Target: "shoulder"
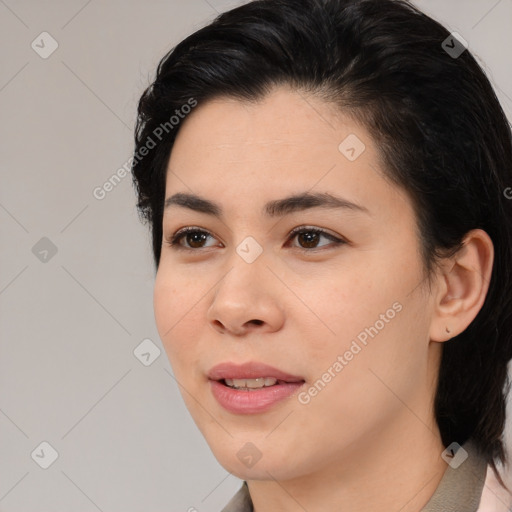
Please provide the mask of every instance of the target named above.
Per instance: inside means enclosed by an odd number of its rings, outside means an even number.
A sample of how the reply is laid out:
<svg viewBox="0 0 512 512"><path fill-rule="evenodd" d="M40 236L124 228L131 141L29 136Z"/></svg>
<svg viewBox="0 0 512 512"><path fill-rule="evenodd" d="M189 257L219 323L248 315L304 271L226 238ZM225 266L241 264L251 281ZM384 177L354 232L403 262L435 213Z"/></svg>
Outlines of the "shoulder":
<svg viewBox="0 0 512 512"><path fill-rule="evenodd" d="M450 451L451 445L447 449L446 461L448 465L437 489L421 512L477 512L481 499L487 472L487 464L486 460L479 451L476 445L472 440L468 440L463 446L457 445Z"/></svg>
<svg viewBox="0 0 512 512"><path fill-rule="evenodd" d="M241 487L222 510L221 512L253 512L253 507L248 488L246 480L244 481Z"/></svg>

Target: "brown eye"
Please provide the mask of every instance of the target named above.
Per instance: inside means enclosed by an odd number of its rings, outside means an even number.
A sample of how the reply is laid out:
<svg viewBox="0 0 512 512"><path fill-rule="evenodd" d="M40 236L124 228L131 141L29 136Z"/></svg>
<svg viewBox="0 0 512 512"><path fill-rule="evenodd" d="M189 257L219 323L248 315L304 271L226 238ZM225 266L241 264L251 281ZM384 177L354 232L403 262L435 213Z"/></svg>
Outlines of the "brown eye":
<svg viewBox="0 0 512 512"><path fill-rule="evenodd" d="M317 245L320 239L323 237L331 241L336 245L346 243L345 241L330 234L323 230L316 228L300 227L292 231L289 239L297 238L299 244L298 248L307 251L309 249L315 249L323 247L326 244L319 246Z"/></svg>
<svg viewBox="0 0 512 512"><path fill-rule="evenodd" d="M289 236L288 241L297 238L299 245L295 247L304 252L312 252L325 246L345 244L347 242L321 229L309 227L301 226L292 231ZM178 250L196 251L202 249L213 246L204 245L208 238L215 238L207 231L193 227L187 227L180 230L166 240L168 245ZM321 238L329 240L333 243L319 245ZM187 243L181 243L183 239Z"/></svg>
<svg viewBox="0 0 512 512"><path fill-rule="evenodd" d="M209 232L192 227L187 227L174 234L171 238L166 240L169 245L177 249L192 250L207 247L203 245L208 238L213 236ZM185 245L180 242L184 240L188 243Z"/></svg>
<svg viewBox="0 0 512 512"><path fill-rule="evenodd" d="M315 248L320 236L318 233L309 231L307 232L302 232L297 235L297 239L301 245L306 243L306 248Z"/></svg>
<svg viewBox="0 0 512 512"><path fill-rule="evenodd" d="M184 234L184 237L191 247L196 248L200 248L201 246L200 244L204 243L206 239L207 235L205 233L201 232L190 232Z"/></svg>

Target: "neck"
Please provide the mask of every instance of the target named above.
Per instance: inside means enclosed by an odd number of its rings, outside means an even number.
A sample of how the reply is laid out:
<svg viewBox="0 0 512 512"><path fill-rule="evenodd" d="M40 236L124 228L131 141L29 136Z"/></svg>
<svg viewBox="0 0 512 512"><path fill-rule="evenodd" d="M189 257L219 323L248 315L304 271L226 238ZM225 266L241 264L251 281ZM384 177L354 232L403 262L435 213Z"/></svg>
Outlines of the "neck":
<svg viewBox="0 0 512 512"><path fill-rule="evenodd" d="M347 448L340 457L317 472L289 480L247 480L248 485L255 512L284 512L302 510L310 512L330 510L349 510L353 512L372 512L376 510L394 510L402 512L419 512L434 493L442 478L447 466L441 457L444 448L437 425L433 422L427 425L406 408L402 417L397 419L389 429L371 432L367 436Z"/></svg>

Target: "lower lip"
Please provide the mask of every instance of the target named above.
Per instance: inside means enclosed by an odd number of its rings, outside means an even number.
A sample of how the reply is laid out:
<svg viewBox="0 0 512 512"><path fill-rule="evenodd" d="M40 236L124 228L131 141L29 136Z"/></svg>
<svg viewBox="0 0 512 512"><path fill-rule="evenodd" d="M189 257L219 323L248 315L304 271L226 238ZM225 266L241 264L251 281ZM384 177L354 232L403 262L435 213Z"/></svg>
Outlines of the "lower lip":
<svg viewBox="0 0 512 512"><path fill-rule="evenodd" d="M241 414L254 414L267 411L277 403L287 398L295 393L306 382L288 383L279 384L252 391L238 390L227 386L218 381L209 380L211 389L214 396L221 406L230 412Z"/></svg>

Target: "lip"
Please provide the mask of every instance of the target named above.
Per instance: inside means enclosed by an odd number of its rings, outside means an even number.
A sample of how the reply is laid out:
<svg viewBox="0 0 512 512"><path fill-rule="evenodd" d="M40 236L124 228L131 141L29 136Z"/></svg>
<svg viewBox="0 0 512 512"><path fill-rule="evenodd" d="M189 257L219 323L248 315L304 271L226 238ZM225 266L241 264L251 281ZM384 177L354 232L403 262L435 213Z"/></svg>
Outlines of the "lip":
<svg viewBox="0 0 512 512"><path fill-rule="evenodd" d="M238 365L227 361L213 367L208 373L210 388L213 395L219 404L229 412L237 414L253 414L262 413L272 408L278 403L289 397L305 384L305 379L299 376L292 375L265 364L257 362L250 362ZM227 379L247 379L259 377L272 377L278 380L275 385L254 390L241 390L229 387L220 381Z"/></svg>
<svg viewBox="0 0 512 512"><path fill-rule="evenodd" d="M207 375L210 380L217 381L225 379L246 379L262 377L272 377L284 382L291 383L303 382L305 380L303 377L289 374L269 365L259 362L249 362L241 364L237 364L230 362L223 362L211 368Z"/></svg>

